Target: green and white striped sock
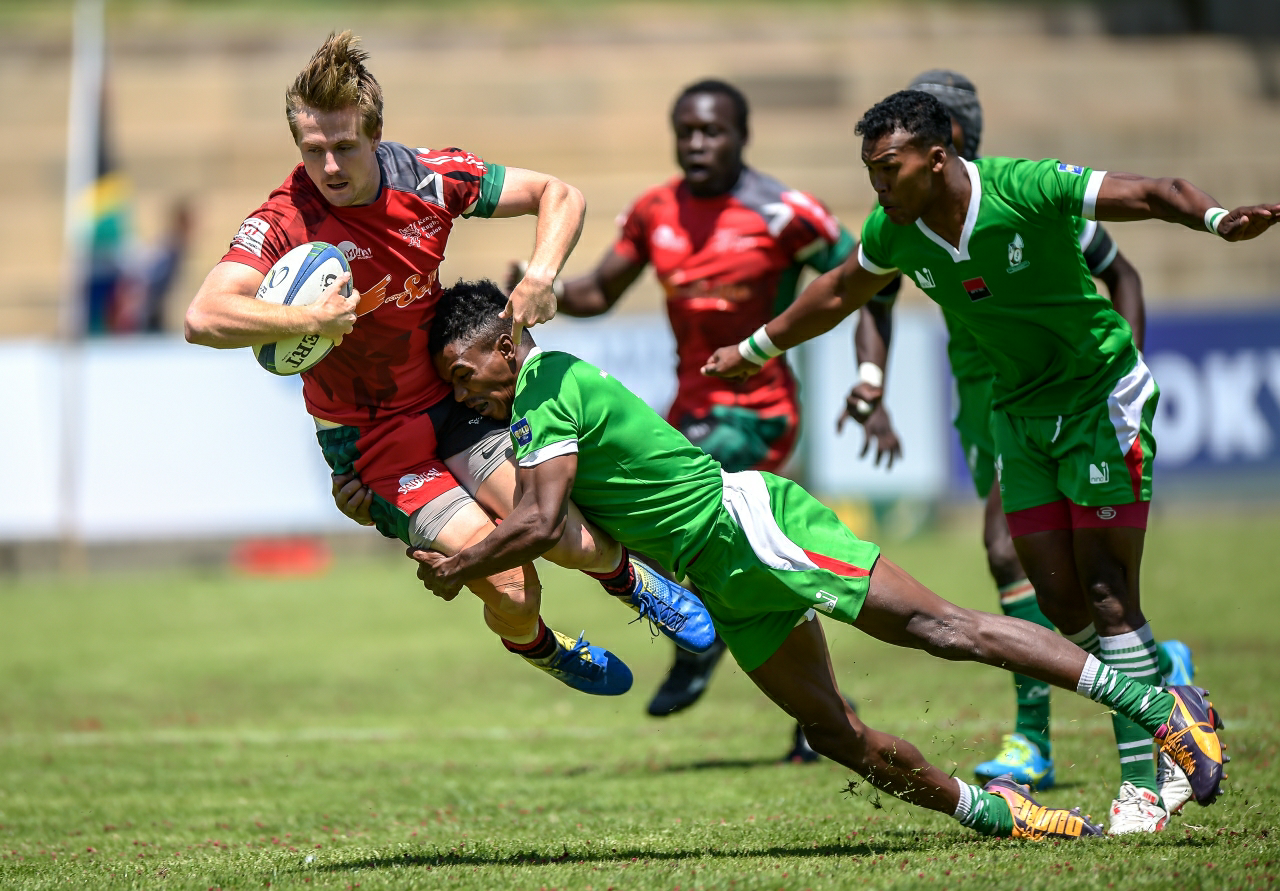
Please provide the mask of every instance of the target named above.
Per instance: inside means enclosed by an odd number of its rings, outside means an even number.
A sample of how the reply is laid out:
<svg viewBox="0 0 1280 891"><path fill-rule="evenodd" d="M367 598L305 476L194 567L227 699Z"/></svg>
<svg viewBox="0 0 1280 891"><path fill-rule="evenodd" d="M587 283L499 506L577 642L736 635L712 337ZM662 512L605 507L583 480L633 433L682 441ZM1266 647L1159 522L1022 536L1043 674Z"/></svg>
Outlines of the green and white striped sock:
<svg viewBox="0 0 1280 891"><path fill-rule="evenodd" d="M1149 625L1145 624L1135 631L1112 636L1099 636L1100 659L1103 663L1135 680L1155 686L1161 682L1155 643ZM1153 742L1150 733L1119 713L1112 717L1117 750L1121 769L1121 782L1129 781L1138 787L1157 792Z"/></svg>

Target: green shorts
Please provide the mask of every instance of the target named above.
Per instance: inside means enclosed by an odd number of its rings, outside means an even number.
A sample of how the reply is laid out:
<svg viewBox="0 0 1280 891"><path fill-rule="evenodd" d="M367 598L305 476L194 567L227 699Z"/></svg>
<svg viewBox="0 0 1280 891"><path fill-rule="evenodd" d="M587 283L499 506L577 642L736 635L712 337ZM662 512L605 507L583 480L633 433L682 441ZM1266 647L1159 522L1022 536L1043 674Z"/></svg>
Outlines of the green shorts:
<svg viewBox="0 0 1280 891"><path fill-rule="evenodd" d="M1019 417L995 410L992 427L996 449L996 465L1005 512L1009 514L1066 499L1080 506L1122 505L1150 501L1152 489L1152 465L1157 448L1151 427L1160 391L1141 358L1131 371L1115 384L1105 400L1089 410L1070 415L1043 417Z"/></svg>
<svg viewBox="0 0 1280 891"><path fill-rule="evenodd" d="M984 499L990 494L995 478L995 449L993 435L991 430L993 377L980 378L954 378L955 392L955 415L952 423L958 433L963 451L977 494Z"/></svg>
<svg viewBox="0 0 1280 891"><path fill-rule="evenodd" d="M724 499L709 541L688 569L719 633L743 670L753 671L769 659L810 609L848 623L855 621L867 596L871 571L881 551L877 545L856 538L831 511L796 484L765 472L724 473Z"/></svg>

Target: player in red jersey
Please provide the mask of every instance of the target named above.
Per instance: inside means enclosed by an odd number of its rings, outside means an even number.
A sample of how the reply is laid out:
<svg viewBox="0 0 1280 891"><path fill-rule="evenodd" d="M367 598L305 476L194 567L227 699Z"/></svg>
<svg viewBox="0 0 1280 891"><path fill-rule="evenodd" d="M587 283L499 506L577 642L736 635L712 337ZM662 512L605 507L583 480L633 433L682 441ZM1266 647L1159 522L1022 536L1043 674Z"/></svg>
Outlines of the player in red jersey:
<svg viewBox="0 0 1280 891"><path fill-rule="evenodd" d="M619 219L621 233L593 272L555 284L561 314L592 317L608 311L651 264L667 296L666 306L676 341L678 389L667 420L732 472L750 470L778 471L793 450L800 421L796 379L785 361L769 361L758 375L739 382L702 375L705 358L718 347L738 342L790 304L805 265L823 273L838 266L853 250L853 238L818 200L745 165L742 155L749 136L747 101L739 90L720 80L705 80L686 87L675 100L671 117L681 174L644 192ZM720 641L703 655L677 649L675 663L648 708L651 714L662 717L697 701L725 647ZM793 758L816 759L798 727Z"/></svg>
<svg viewBox="0 0 1280 891"><path fill-rule="evenodd" d="M358 472L360 480L340 498L390 537L449 554L483 538L512 506L515 476L505 427L457 405L429 362L426 341L439 293L438 271L455 218L537 215L537 233L528 273L511 294L507 311L514 335L555 315L551 283L578 239L585 206L580 192L548 174L491 164L461 149L416 149L382 140L382 94L350 32L330 36L286 93L286 117L303 160L279 188L245 220L222 261L211 271L188 309L185 334L192 343L222 348L249 346L304 332L332 338L336 346L323 361L303 374L303 395L326 458L341 482ZM618 694L630 686L630 671L607 651L553 633L539 618L540 588L529 565L476 582L471 588L485 604L485 620L509 649L579 690ZM663 597L675 587L630 560L617 543L587 525L576 515L553 559L598 575L605 587L670 633L689 623L663 613ZM352 268L317 302L307 307L277 306L254 298L268 271L288 250L307 241L328 241L343 250ZM338 292L349 277L354 289L347 299ZM706 646L713 638L707 621Z"/></svg>

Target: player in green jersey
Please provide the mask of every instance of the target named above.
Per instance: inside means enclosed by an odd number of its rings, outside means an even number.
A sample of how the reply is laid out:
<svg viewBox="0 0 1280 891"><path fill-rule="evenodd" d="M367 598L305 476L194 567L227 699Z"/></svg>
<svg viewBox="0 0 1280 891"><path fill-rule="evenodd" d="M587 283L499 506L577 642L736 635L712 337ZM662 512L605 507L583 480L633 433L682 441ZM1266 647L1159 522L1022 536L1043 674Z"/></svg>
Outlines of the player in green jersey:
<svg viewBox="0 0 1280 891"><path fill-rule="evenodd" d="M865 222L860 250L841 269L817 278L791 307L735 348L720 349L708 360L707 373L731 376L752 373L760 361L828 330L871 298L901 269L973 336L993 371L993 431L998 485L1015 546L1045 615L1074 642L1100 650L1103 662L1131 673L1155 676L1156 647L1140 605L1138 578L1149 502L1154 444L1150 427L1158 390L1135 347L1128 324L1095 289L1076 240L1074 219L1116 220L1159 219L1208 230L1229 242L1251 239L1267 231L1280 213L1280 205L1254 205L1228 211L1186 180L1113 174L1058 162L991 158L966 161L953 149L951 116L934 95L904 90L875 105L858 124L863 156L880 205ZM1116 716L1117 739L1127 752L1121 766L1141 767L1144 773L1124 778L1158 797L1144 732Z"/></svg>
<svg viewBox="0 0 1280 891"><path fill-rule="evenodd" d="M995 451L991 433L992 371L973 336L949 314L944 314L949 336L947 349L955 385L956 412L953 419L977 492L985 501L983 537L990 571L998 589L1002 612L1052 628L1037 603L1035 591L1017 557L995 480ZM899 442L883 400L871 407L864 397L883 388L898 279L867 304L858 319L855 338L860 380L848 397L846 415L864 425L867 437L863 453L876 443L876 464L886 455L889 468L899 451ZM1050 733L1050 687L1014 674L1017 710L1014 732L1006 735L999 755L973 768L980 781L1011 772L1017 780L1038 789L1050 788L1055 780ZM1141 350L1145 321L1141 279L1103 227L1096 222L1077 218L1075 231L1089 273L1104 282L1116 309L1129 324L1136 346ZM909 87L933 94L946 108L952 118L952 142L961 159L976 160L982 133L982 110L972 81L955 71L933 69L914 78ZM1148 800L1151 792L1125 782L1111 808L1110 833L1155 831L1164 826L1169 813L1180 808L1190 796L1182 774L1163 760L1156 782L1168 811ZM1177 640L1158 644L1159 674L1169 684L1190 684L1193 672L1189 648ZM1131 773L1152 757L1150 751L1126 753Z"/></svg>
<svg viewBox="0 0 1280 891"><path fill-rule="evenodd" d="M419 576L436 595L451 600L466 580L534 559L560 539L571 500L585 516L627 547L645 551L675 575L691 578L734 658L766 695L802 724L814 749L858 772L877 788L917 805L948 814L983 834L1041 839L1101 834L1079 811L1041 807L1025 788L1002 776L979 789L932 766L910 742L867 727L839 694L817 611L854 626L884 642L923 650L935 656L1014 668L1040 680L1080 692L1140 723L1185 764L1202 805L1218 794L1222 760L1216 713L1195 687L1160 690L1119 673L1057 634L1022 620L962 609L938 597L843 526L834 514L789 480L758 471L728 473L607 373L566 353L540 351L528 337L518 346L501 317L506 297L490 282L461 282L443 293L428 343L437 369L453 386L455 398L484 415L508 420L519 472L520 499L501 525L485 539L451 556L411 548Z"/></svg>

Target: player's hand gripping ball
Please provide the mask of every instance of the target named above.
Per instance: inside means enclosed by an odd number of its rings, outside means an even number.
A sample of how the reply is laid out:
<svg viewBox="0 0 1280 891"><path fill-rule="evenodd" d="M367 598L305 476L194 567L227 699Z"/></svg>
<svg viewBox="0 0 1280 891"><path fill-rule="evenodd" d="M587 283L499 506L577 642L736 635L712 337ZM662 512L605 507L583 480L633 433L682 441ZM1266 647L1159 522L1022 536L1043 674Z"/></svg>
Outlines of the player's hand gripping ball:
<svg viewBox="0 0 1280 891"><path fill-rule="evenodd" d="M324 242L310 242L290 250L269 271L257 293L257 298L281 305L306 306L318 301L325 291L342 275L350 271L346 256L336 247ZM320 334L304 334L253 347L258 363L267 370L278 375L293 375L309 369L322 360L333 346L333 340ZM344 297L352 292L349 279L340 291Z"/></svg>

